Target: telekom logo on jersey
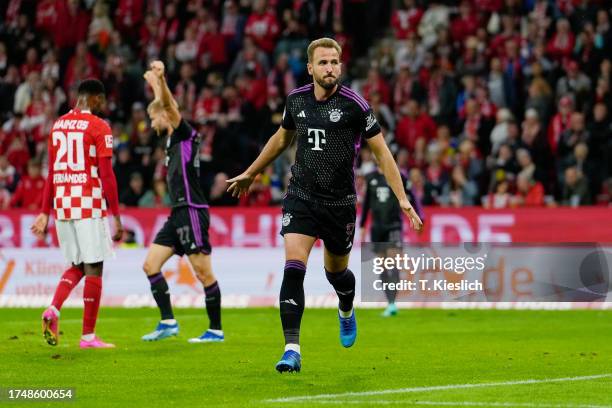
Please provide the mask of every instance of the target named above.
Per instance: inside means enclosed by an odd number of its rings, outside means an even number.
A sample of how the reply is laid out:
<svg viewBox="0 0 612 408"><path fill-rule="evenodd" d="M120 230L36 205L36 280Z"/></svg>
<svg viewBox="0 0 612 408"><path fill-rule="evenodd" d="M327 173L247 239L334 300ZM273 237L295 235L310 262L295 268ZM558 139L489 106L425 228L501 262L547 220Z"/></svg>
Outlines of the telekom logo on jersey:
<svg viewBox="0 0 612 408"><path fill-rule="evenodd" d="M321 151L323 150L320 145L326 143L325 134L325 129L308 128L308 143L313 143L314 147L310 150Z"/></svg>

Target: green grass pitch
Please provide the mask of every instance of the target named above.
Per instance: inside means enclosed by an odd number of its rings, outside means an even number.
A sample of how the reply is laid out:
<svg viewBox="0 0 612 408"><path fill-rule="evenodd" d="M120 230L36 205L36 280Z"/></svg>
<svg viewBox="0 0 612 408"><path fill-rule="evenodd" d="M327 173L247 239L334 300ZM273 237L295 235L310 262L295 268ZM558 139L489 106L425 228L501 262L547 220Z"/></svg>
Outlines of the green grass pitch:
<svg viewBox="0 0 612 408"><path fill-rule="evenodd" d="M187 344L187 338L200 335L207 321L204 310L180 309L175 312L181 328L179 337L154 343L142 343L140 336L153 329L158 315L155 309L107 309L101 310L97 331L102 338L117 345L115 350L80 350L78 346L81 324L81 309L63 310L60 328L64 333L57 348L46 345L40 332L40 309L0 309L0 387L56 388L67 387L77 389L74 402L34 403L0 402L0 406L133 407L216 407L433 406L574 407L612 407L612 313L603 311L581 311L401 310L397 318L380 318L380 310L357 310L358 338L354 348L344 350L339 343L337 318L334 309L305 310L302 327L302 373L279 375L273 368L282 353L282 336L277 309L229 309L222 311L226 342L221 344ZM308 398L273 401L294 396Z"/></svg>

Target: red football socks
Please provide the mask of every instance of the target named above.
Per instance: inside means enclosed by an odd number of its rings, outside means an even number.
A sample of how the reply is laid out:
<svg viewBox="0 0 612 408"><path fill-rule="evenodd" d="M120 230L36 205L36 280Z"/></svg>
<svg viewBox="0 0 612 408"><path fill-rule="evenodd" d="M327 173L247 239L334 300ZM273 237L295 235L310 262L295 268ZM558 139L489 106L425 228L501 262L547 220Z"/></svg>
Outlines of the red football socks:
<svg viewBox="0 0 612 408"><path fill-rule="evenodd" d="M85 279L85 283L83 295L84 304L83 325L83 329L82 334L85 335L94 333L98 314L102 289L102 278L98 276L87 276Z"/></svg>
<svg viewBox="0 0 612 408"><path fill-rule="evenodd" d="M65 271L60 280L57 287L51 304L59 311L67 298L70 294L72 290L76 287L84 275L82 271L75 266L73 266Z"/></svg>

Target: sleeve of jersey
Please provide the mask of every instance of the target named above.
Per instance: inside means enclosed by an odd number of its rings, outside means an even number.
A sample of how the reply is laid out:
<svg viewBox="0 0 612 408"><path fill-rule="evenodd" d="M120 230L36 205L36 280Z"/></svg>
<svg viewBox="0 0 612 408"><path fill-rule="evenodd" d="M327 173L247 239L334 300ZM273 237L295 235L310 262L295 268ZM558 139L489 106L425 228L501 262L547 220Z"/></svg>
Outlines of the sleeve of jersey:
<svg viewBox="0 0 612 408"><path fill-rule="evenodd" d="M193 139L198 133L192 128L188 122L183 119L180 120L179 126L175 129L173 133L173 137L177 138L182 141L187 140L191 138Z"/></svg>
<svg viewBox="0 0 612 408"><path fill-rule="evenodd" d="M380 133L381 129L376 117L371 108L368 105L368 109L362 112L363 114L361 122L361 125L364 138L368 139L373 137Z"/></svg>
<svg viewBox="0 0 612 408"><path fill-rule="evenodd" d="M52 186L53 178L53 168L54 158L52 154L51 137L49 137L48 148L48 173L43 192L42 199L42 213L49 215L51 211L52 196L53 192Z"/></svg>
<svg viewBox="0 0 612 408"><path fill-rule="evenodd" d="M296 128L295 121L294 123L293 117L290 111L290 100L287 96L285 108L283 114L281 125L284 129L291 130L295 130Z"/></svg>
<svg viewBox="0 0 612 408"><path fill-rule="evenodd" d="M96 153L98 158L108 157L112 157L113 151L113 136L110 127L106 122L102 122L102 124L99 129L96 133L95 137Z"/></svg>
<svg viewBox="0 0 612 408"><path fill-rule="evenodd" d="M113 215L119 215L119 204L117 186L116 180L112 166L112 161L111 157L103 157L99 159L99 173L102 185L103 192L110 210Z"/></svg>

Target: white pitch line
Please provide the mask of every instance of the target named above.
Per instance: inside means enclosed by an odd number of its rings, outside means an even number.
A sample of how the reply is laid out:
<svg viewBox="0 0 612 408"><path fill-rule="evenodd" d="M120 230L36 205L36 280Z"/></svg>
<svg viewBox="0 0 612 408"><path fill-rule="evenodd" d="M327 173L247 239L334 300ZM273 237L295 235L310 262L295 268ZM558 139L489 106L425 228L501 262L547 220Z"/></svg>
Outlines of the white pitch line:
<svg viewBox="0 0 612 408"><path fill-rule="evenodd" d="M353 392L334 394L324 394L305 396L299 396L265 400L264 402L272 403L293 402L316 400L324 400L347 397L355 397L392 394L413 393L432 391L475 388L535 384L577 381L582 381L612 377L612 374L602 374L600 375L543 379L534 379L513 381L486 383L460 384L453 384L438 386L431 386L383 390L359 392Z"/></svg>
<svg viewBox="0 0 612 408"><path fill-rule="evenodd" d="M410 401L410 405L455 406L475 406L498 407L516 407L539 408L612 408L610 405L573 404L548 404L526 403L500 402L493 402L447 401ZM400 404L405 405L407 401L395 400L347 400L318 400L314 403L321 404L328 404L332 405L341 404L358 404L381 405L396 405Z"/></svg>

